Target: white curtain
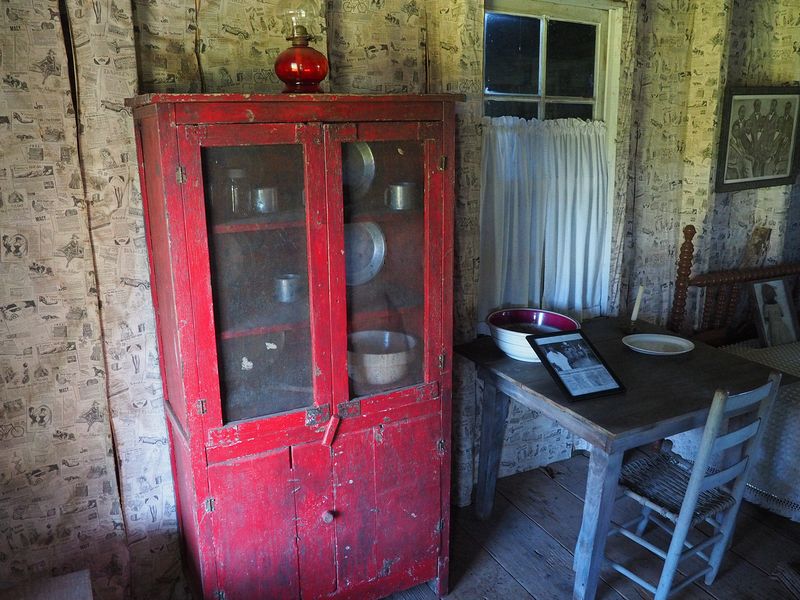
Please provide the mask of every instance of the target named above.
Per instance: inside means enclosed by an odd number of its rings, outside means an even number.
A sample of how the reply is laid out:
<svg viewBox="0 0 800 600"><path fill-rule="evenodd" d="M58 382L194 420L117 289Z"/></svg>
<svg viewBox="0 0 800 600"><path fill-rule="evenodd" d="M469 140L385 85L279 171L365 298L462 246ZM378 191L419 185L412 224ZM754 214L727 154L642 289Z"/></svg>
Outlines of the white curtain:
<svg viewBox="0 0 800 600"><path fill-rule="evenodd" d="M575 119L528 121L514 117L483 119L480 279L478 305L480 319L484 319L492 310L513 306L529 306L564 312L580 319L607 313L610 260L611 200L609 196L605 124ZM480 323L479 331L487 331Z"/></svg>

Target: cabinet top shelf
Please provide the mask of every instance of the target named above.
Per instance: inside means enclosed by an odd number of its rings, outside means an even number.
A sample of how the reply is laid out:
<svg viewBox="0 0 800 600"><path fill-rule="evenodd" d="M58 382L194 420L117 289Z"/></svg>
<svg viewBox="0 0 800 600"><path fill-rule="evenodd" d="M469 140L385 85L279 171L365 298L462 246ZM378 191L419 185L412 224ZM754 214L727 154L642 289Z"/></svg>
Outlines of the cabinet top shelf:
<svg viewBox="0 0 800 600"><path fill-rule="evenodd" d="M125 99L126 106L136 108L152 104L169 103L193 103L206 102L229 103L252 102L285 103L299 102L332 103L345 101L354 103L413 102L448 102L465 101L465 96L461 94L393 94L371 95L326 93L316 94L270 94L260 93L244 94L222 93L148 93Z"/></svg>

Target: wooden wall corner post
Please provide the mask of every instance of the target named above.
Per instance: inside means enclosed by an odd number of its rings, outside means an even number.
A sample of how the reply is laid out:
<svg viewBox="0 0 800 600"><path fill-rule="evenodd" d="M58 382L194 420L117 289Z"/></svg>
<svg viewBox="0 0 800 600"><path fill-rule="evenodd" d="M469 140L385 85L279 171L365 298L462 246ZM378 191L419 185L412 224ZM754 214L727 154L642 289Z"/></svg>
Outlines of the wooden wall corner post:
<svg viewBox="0 0 800 600"><path fill-rule="evenodd" d="M482 416L477 485L475 495L475 512L478 518L482 520L488 519L492 511L506 424L510 402L510 398L505 393L498 391L492 375L479 367L478 376L484 383L484 390L481 398Z"/></svg>
<svg viewBox="0 0 800 600"><path fill-rule="evenodd" d="M694 247L692 243L692 240L696 233L696 228L692 225L687 225L683 230L684 241L681 245L678 262L677 274L673 299L673 303L668 324L668 328L673 331L679 331L683 324L685 310L693 260Z"/></svg>

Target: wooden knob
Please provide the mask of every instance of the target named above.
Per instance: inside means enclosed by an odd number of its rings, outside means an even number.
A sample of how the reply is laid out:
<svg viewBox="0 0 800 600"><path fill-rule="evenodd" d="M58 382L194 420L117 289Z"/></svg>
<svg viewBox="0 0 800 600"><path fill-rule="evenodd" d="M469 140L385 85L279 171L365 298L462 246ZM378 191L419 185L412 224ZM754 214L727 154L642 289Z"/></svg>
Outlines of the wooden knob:
<svg viewBox="0 0 800 600"><path fill-rule="evenodd" d="M333 511L331 510L326 510L322 515L322 519L324 523L329 524L333 522L335 516Z"/></svg>

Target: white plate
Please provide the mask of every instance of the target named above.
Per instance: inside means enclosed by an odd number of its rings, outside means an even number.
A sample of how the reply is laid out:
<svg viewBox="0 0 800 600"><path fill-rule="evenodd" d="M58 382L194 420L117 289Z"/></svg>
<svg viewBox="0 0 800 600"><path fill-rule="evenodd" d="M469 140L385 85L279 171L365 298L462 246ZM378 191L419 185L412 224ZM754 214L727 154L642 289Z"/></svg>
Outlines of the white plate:
<svg viewBox="0 0 800 600"><path fill-rule="evenodd" d="M657 334L635 334L622 338L622 342L628 347L637 352L653 355L674 355L686 353L694 349L694 344L690 341L676 336Z"/></svg>
<svg viewBox="0 0 800 600"><path fill-rule="evenodd" d="M346 284L350 286L360 285L373 279L381 269L384 262L386 247L386 242L382 231L376 223L370 222L345 223L344 234L346 277Z"/></svg>

